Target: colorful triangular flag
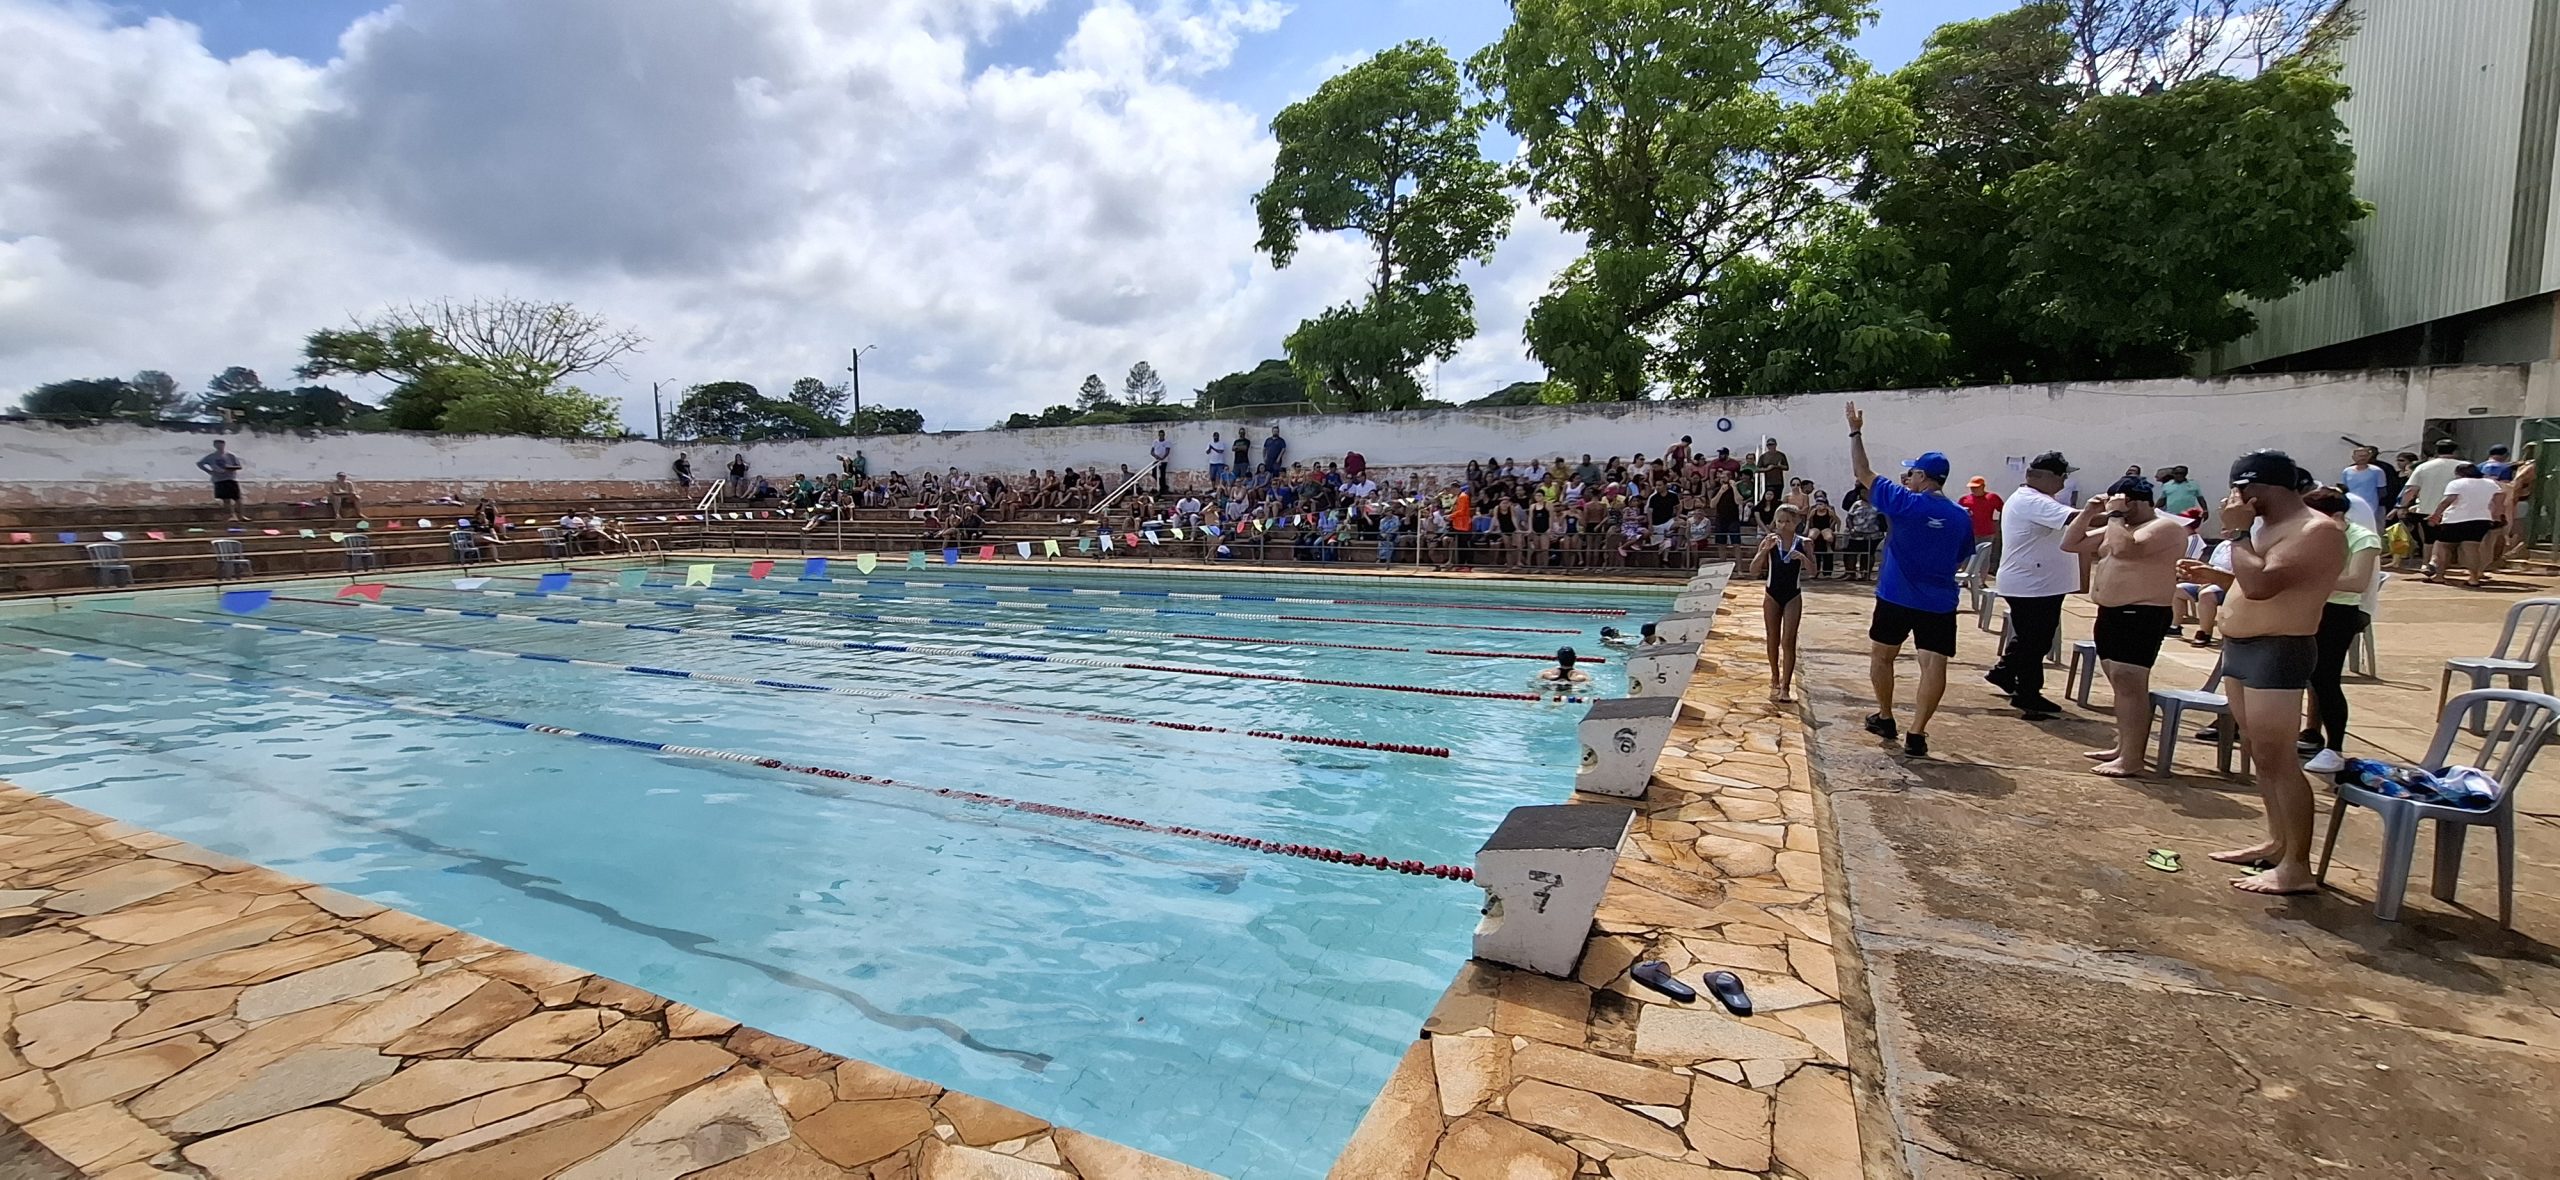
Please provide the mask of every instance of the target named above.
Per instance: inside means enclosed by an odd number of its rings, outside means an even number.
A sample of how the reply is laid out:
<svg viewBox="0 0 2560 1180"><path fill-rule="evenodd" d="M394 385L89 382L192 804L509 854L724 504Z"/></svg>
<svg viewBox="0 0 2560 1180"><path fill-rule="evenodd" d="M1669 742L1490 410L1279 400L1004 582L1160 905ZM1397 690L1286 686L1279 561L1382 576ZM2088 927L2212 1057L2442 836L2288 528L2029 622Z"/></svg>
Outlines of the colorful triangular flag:
<svg viewBox="0 0 2560 1180"><path fill-rule="evenodd" d="M711 585L715 575L715 563L696 563L688 566L686 579L684 583L686 587Z"/></svg>
<svg viewBox="0 0 2560 1180"><path fill-rule="evenodd" d="M543 593L552 593L568 589L572 580L572 574L565 572L551 572L541 575L538 581L537 590Z"/></svg>
<svg viewBox="0 0 2560 1180"><path fill-rule="evenodd" d="M416 522L416 527L423 529L433 528L434 524L433 520L429 518L421 518Z"/></svg>
<svg viewBox="0 0 2560 1180"><path fill-rule="evenodd" d="M281 530L274 528L265 528L260 531L265 535L270 536L281 536Z"/></svg>
<svg viewBox="0 0 2560 1180"><path fill-rule="evenodd" d="M348 534L337 531L333 531L328 534L328 539L335 543L343 543Z"/></svg>
<svg viewBox="0 0 2560 1180"><path fill-rule="evenodd" d="M926 567L926 554L921 551L910 551L907 556L906 567L912 569L922 569Z"/></svg>
<svg viewBox="0 0 2560 1180"><path fill-rule="evenodd" d="M21 544L32 543L34 538L31 532L11 532L10 537L11 542Z"/></svg>
<svg viewBox="0 0 2560 1180"><path fill-rule="evenodd" d="M1102 551L1106 553L1110 552L1113 547L1113 539L1112 535L1106 532L1099 535L1100 544Z"/></svg>
<svg viewBox="0 0 2560 1180"><path fill-rule="evenodd" d="M303 538L314 538L318 535L315 530L310 528L303 528L299 530L299 535Z"/></svg>
<svg viewBox="0 0 2560 1180"><path fill-rule="evenodd" d="M105 540L112 542L120 542L124 540L126 535L120 531L111 530L100 533Z"/></svg>
<svg viewBox="0 0 2560 1180"><path fill-rule="evenodd" d="M957 564L959 559L959 550L954 547L946 547L941 551L945 566L952 566Z"/></svg>
<svg viewBox="0 0 2560 1180"><path fill-rule="evenodd" d="M271 589L225 591L220 596L220 609L232 613L253 613L268 605L272 595Z"/></svg>
<svg viewBox="0 0 2560 1180"><path fill-rule="evenodd" d="M363 531L370 530L372 526L370 521L360 521L357 527L358 530Z"/></svg>
<svg viewBox="0 0 2560 1180"><path fill-rule="evenodd" d="M492 579L488 577L464 577L452 579L452 586L458 590L475 591L485 587Z"/></svg>
<svg viewBox="0 0 2560 1180"><path fill-rule="evenodd" d="M752 580L760 580L769 575L776 564L770 560L758 560L751 563L748 569L748 577Z"/></svg>
<svg viewBox="0 0 2560 1180"><path fill-rule="evenodd" d="M159 541L168 539L168 535L165 531L159 530L150 530L145 533L146 537L151 540Z"/></svg>
<svg viewBox="0 0 2560 1180"><path fill-rule="evenodd" d="M648 570L639 568L631 568L619 571L617 575L617 586L621 588L639 588L645 585L648 575Z"/></svg>
<svg viewBox="0 0 2560 1180"><path fill-rule="evenodd" d="M980 547L978 557L982 560L993 560L996 555L996 549L994 545L988 544Z"/></svg>
<svg viewBox="0 0 2560 1180"><path fill-rule="evenodd" d="M341 599L359 597L378 602L385 588L385 584L353 584L341 588L334 597Z"/></svg>
<svg viewBox="0 0 2560 1180"><path fill-rule="evenodd" d="M57 539L59 543L66 544L73 544L77 543L77 536L76 532L65 531L57 533Z"/></svg>
<svg viewBox="0 0 2560 1180"><path fill-rule="evenodd" d="M1149 530L1143 530L1143 534L1145 541L1149 544L1160 544L1160 540L1157 533L1150 528Z"/></svg>
<svg viewBox="0 0 2560 1180"><path fill-rule="evenodd" d="M870 552L857 554L853 562L861 574L867 575L875 571L879 564L879 554Z"/></svg>
<svg viewBox="0 0 2560 1180"><path fill-rule="evenodd" d="M1080 535L1077 539L1076 552L1080 554L1090 552L1094 543L1094 537Z"/></svg>
<svg viewBox="0 0 2560 1180"><path fill-rule="evenodd" d="M800 580L827 580L828 558L809 558L804 561L804 566L800 576Z"/></svg>
<svg viewBox="0 0 2560 1180"><path fill-rule="evenodd" d="M1015 544L1018 555L1023 558L1028 558L1032 556L1032 544L1028 541L1020 541Z"/></svg>
<svg viewBox="0 0 2560 1180"><path fill-rule="evenodd" d="M1177 540L1183 540L1187 539L1184 529L1178 526L1171 528L1172 536Z"/></svg>
<svg viewBox="0 0 2560 1180"><path fill-rule="evenodd" d="M1045 556L1054 557L1059 556L1061 551L1059 542L1055 538L1043 539L1042 545Z"/></svg>

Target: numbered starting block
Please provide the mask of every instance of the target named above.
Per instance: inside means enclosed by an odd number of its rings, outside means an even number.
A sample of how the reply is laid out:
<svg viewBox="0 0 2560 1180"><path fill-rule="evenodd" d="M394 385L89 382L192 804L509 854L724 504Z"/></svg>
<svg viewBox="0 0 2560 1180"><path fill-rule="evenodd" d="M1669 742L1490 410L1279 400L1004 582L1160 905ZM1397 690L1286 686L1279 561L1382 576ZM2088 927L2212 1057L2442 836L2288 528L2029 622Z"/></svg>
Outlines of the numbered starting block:
<svg viewBox="0 0 2560 1180"><path fill-rule="evenodd" d="M1679 644L1695 644L1703 642L1709 635L1715 616L1714 611L1704 612L1677 612L1667 615L1656 621L1656 636L1664 642Z"/></svg>
<svg viewBox="0 0 2560 1180"><path fill-rule="evenodd" d="M1577 728L1582 753L1575 783L1576 790L1629 798L1642 798L1680 710L1680 697L1675 693L1656 697L1610 699L1594 702Z"/></svg>
<svg viewBox="0 0 2560 1180"><path fill-rule="evenodd" d="M1489 894L1474 939L1474 955L1479 958L1557 977L1573 974L1635 812L1632 807L1610 804L1568 804L1514 808L1478 852L1474 882Z"/></svg>
<svg viewBox="0 0 2560 1180"><path fill-rule="evenodd" d="M1697 664L1700 648L1696 642L1666 642L1641 645L1629 649L1622 660L1627 672L1627 696L1677 700L1689 685Z"/></svg>

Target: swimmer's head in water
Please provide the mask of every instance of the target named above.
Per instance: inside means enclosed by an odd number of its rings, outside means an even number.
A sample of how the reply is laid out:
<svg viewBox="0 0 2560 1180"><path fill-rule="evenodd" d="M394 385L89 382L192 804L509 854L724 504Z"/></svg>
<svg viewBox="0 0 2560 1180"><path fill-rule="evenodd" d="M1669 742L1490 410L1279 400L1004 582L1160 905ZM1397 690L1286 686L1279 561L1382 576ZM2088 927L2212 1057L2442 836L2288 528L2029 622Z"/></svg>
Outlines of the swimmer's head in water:
<svg viewBox="0 0 2560 1180"><path fill-rule="evenodd" d="M1614 626L1603 626L1600 630L1600 636L1604 639L1611 639L1618 638L1621 634Z"/></svg>
<svg viewBox="0 0 2560 1180"><path fill-rule="evenodd" d="M1559 647L1556 653L1556 659L1559 670L1569 672L1574 669L1578 656L1574 648L1570 646Z"/></svg>
<svg viewBox="0 0 2560 1180"><path fill-rule="evenodd" d="M1657 624L1648 621L1640 626L1640 637L1651 640L1656 634Z"/></svg>

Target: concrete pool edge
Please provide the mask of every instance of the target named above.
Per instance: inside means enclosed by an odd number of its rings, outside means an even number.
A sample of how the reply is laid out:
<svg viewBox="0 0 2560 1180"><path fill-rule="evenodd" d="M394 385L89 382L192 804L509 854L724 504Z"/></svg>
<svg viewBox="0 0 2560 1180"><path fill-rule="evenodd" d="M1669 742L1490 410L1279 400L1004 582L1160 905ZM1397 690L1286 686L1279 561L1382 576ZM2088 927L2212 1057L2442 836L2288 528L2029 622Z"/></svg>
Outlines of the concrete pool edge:
<svg viewBox="0 0 2560 1180"><path fill-rule="evenodd" d="M216 1180L284 1175L452 1180L561 1175L686 1174L735 1162L736 1175L862 1175L876 1180L1013 1173L1100 1180L1192 1180L1209 1174L980 1099L762 1032L600 976L144 830L0 780L0 1114L78 1174L134 1180L198 1170Z"/></svg>
<svg viewBox="0 0 2560 1180"><path fill-rule="evenodd" d="M1464 966L1333 1167L1334 1180L1494 1175L1551 1180L1604 1175L1616 1180L1728 1180L1753 1175L1852 1180L1867 1173L1860 1109L1871 1092L1853 1055L1866 1019L1843 1003L1843 971L1832 950L1842 914L1827 855L1830 842L1799 708L1768 702L1757 611L1733 608L1757 596L1735 587L1708 641L1584 951L1576 979L1562 980L1474 960ZM1708 1002L1680 1006L1633 982L1627 968L1644 959L1661 959L1684 978L1721 968L1743 977L1760 1012L1735 1019ZM1627 803L1578 793L1573 802Z"/></svg>

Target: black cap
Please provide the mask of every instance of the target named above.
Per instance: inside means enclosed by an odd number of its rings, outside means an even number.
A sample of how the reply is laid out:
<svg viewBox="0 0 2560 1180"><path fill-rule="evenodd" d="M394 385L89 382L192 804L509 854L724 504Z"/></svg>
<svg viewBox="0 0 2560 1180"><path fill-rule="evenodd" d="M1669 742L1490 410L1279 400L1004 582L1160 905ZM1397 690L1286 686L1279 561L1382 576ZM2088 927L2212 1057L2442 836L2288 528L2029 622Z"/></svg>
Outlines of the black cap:
<svg viewBox="0 0 2560 1180"><path fill-rule="evenodd" d="M2504 444L2490 446L2488 453L2493 456L2503 456L2510 453L2510 448Z"/></svg>
<svg viewBox="0 0 2560 1180"><path fill-rule="evenodd" d="M2108 495L2121 495L2129 499L2150 502L2156 501L2152 482L2137 476L2122 477L2108 488Z"/></svg>
<svg viewBox="0 0 2560 1180"><path fill-rule="evenodd" d="M2069 475L2076 470L2059 451L2049 451L2035 457L2027 466L2031 470L2042 471L2057 475Z"/></svg>
<svg viewBox="0 0 2560 1180"><path fill-rule="evenodd" d="M2230 470L2230 486L2237 487L2250 484L2260 484L2298 491L2309 487L2309 477L2286 452L2276 450L2252 451L2236 460Z"/></svg>

